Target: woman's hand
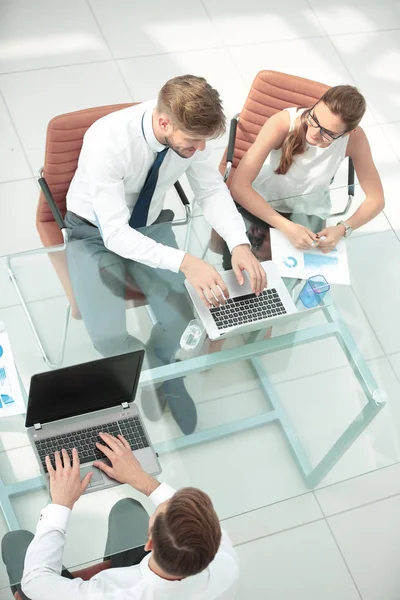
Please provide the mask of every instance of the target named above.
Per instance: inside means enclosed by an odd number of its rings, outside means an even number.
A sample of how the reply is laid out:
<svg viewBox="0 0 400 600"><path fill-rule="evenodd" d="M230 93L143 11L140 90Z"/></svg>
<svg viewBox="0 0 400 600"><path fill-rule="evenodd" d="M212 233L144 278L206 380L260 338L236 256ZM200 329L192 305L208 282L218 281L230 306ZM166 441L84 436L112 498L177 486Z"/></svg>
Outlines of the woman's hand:
<svg viewBox="0 0 400 600"><path fill-rule="evenodd" d="M305 226L294 223L287 221L283 230L282 231L287 238L294 247L301 250L306 250L319 245L318 236L313 232Z"/></svg>
<svg viewBox="0 0 400 600"><path fill-rule="evenodd" d="M323 253L328 253L335 249L338 242L344 237L345 229L344 225L340 225L332 226L326 228L319 232L318 237L320 238L324 237L324 239L320 239L318 247Z"/></svg>

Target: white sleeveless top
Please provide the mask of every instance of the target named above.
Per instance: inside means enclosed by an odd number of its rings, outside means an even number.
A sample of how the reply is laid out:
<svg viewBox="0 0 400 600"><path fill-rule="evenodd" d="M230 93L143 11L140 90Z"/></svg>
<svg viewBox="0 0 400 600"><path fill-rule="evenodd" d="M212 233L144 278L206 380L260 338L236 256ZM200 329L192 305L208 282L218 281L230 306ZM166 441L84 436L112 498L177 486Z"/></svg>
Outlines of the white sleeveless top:
<svg viewBox="0 0 400 600"><path fill-rule="evenodd" d="M276 210L283 213L300 213L310 215L316 215L323 219L327 218L331 212L331 203L329 191L330 182L345 157L349 136L345 136L335 141L326 148L321 148L307 143L305 153L294 156L294 161L285 175L279 175L274 172L279 166L282 153L281 149L271 151L253 183L253 188ZM301 115L305 109L287 108L290 116L290 132L294 127L296 118Z"/></svg>

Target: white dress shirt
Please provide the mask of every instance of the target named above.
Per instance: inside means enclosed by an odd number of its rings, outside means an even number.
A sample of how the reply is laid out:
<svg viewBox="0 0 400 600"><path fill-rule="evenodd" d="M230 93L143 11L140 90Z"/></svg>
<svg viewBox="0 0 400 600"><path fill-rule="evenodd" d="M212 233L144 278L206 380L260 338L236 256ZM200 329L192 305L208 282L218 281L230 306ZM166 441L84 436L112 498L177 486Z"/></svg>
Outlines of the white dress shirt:
<svg viewBox="0 0 400 600"><path fill-rule="evenodd" d="M130 215L156 156L164 147L155 137L152 124L152 114L157 103L153 100L112 113L96 121L86 132L77 169L67 195L67 209L75 213L99 227L106 247L114 253L152 267L178 271L184 256L183 251L168 247L154 241L129 226ZM211 147L207 146L204 151L197 151L190 159L181 158L173 150L169 150L160 168L158 180L149 211L148 224L154 223L163 208L165 195L182 174L186 174L195 196L207 220L226 242L231 251L235 246L248 243L244 223L220 174L215 167L211 158Z"/></svg>
<svg viewBox="0 0 400 600"><path fill-rule="evenodd" d="M295 155L293 163L285 175L276 174L276 170L279 166L282 155L282 148L271 150L253 183L253 187L269 204L274 210L284 213L294 213L306 215L315 215L324 220L333 212L329 190L331 180L335 175L340 165L345 158L349 136L343 136L325 148L314 146L306 142L306 148L304 153ZM306 109L286 108L290 118L290 133L295 127L296 121Z"/></svg>
<svg viewBox="0 0 400 600"><path fill-rule="evenodd" d="M67 507L51 504L43 510L37 527L35 536L28 548L25 561L22 583L22 590L32 600L229 600L234 598L239 576L238 559L226 532L222 531L222 539L220 547L214 559L207 568L199 574L177 581L168 581L157 576L149 567L149 554L138 565L127 567L104 570L88 581L80 579L68 579L61 576L63 552L67 528L71 512ZM163 482L149 497L156 506L171 497L176 491Z"/></svg>

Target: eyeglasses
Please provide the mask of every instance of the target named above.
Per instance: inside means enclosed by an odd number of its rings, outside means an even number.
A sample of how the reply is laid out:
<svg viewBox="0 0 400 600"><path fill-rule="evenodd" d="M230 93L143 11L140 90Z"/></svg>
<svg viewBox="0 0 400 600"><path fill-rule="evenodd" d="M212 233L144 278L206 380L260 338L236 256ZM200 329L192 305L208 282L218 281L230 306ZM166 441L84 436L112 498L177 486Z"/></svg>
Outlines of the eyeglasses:
<svg viewBox="0 0 400 600"><path fill-rule="evenodd" d="M347 132L347 131L339 135L333 134L323 127L320 124L317 118L312 113L316 105L315 105L308 111L307 118L307 122L311 127L315 128L319 128L321 137L325 140L331 143L336 140L344 136Z"/></svg>

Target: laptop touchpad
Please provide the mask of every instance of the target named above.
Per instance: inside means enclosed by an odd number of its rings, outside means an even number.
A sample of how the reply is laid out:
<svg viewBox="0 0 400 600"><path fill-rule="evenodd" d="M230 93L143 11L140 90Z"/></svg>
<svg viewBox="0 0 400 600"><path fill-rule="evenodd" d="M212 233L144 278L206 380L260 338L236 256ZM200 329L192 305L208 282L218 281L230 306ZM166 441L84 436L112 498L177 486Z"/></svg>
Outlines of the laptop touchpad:
<svg viewBox="0 0 400 600"><path fill-rule="evenodd" d="M91 466L87 466L89 467L84 467L80 469L80 474L82 479L87 473L88 473L92 471L93 473L92 477L90 481L90 487L94 486L93 487L104 484L104 478L102 473L98 468Z"/></svg>

